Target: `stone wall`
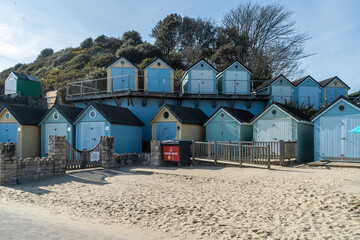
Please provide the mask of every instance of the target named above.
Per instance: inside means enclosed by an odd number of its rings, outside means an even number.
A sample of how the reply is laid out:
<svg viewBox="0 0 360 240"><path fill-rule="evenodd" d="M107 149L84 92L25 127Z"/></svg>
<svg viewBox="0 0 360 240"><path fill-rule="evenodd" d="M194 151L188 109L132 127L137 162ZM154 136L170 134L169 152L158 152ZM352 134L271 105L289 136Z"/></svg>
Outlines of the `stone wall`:
<svg viewBox="0 0 360 240"><path fill-rule="evenodd" d="M34 158L17 158L16 149L16 143L0 143L0 185L9 185L22 183L65 174L66 166L66 141L65 137L49 136L49 158L42 158L38 157Z"/></svg>
<svg viewBox="0 0 360 240"><path fill-rule="evenodd" d="M47 109L47 101L46 99L42 97L26 96L14 96L14 97L3 95L5 96L0 96L0 107L2 107L6 104L12 104L26 106L37 108L40 108Z"/></svg>
<svg viewBox="0 0 360 240"><path fill-rule="evenodd" d="M151 141L151 148L150 165L153 166L160 166L164 165L164 163L162 153L161 141Z"/></svg>

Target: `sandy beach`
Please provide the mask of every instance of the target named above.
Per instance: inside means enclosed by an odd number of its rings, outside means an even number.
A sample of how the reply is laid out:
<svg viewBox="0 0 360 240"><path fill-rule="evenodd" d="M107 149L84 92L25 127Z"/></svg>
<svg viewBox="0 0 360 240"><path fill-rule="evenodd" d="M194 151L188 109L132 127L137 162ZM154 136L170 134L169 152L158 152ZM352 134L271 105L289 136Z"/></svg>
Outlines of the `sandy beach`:
<svg viewBox="0 0 360 240"><path fill-rule="evenodd" d="M50 217L58 215L65 216L75 221L106 225L111 229L128 227L128 231L139 229L150 239L225 239L238 238L253 239L360 239L360 169L322 168L310 168L305 166L293 167L276 167L272 170L251 168L231 168L195 166L180 168L130 168L114 170L97 170L73 172L63 176L39 182L14 186L0 187L0 204L11 206L19 205L28 208L45 210Z"/></svg>

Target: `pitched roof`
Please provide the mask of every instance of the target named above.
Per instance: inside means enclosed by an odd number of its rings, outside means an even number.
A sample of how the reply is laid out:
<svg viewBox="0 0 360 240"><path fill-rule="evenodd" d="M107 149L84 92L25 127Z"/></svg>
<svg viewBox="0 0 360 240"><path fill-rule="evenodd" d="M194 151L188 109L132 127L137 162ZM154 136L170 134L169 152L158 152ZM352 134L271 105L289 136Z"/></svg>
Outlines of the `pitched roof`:
<svg viewBox="0 0 360 240"><path fill-rule="evenodd" d="M272 83L279 78L282 77L288 81L292 86L294 84L288 80L285 76L281 74L282 75L280 75L269 80L264 81L263 83L258 86L257 86L255 90L259 90L264 88L271 84Z"/></svg>
<svg viewBox="0 0 360 240"><path fill-rule="evenodd" d="M321 115L335 104L340 100L344 100L345 101L351 105L352 105L358 109L360 110L360 106L355 102L350 100L344 96L340 95L342 96L340 96L334 100L324 108L311 117L311 121L313 121Z"/></svg>
<svg viewBox="0 0 360 240"><path fill-rule="evenodd" d="M246 110L244 110L233 108L222 106L219 109L213 113L206 122L205 125L222 109L226 111L226 112L240 123L248 122L249 123L251 119L255 118L254 117L254 114Z"/></svg>
<svg viewBox="0 0 360 240"><path fill-rule="evenodd" d="M114 124L126 125L135 126L144 126L144 123L138 118L127 108L113 106L104 104L96 103L93 102L88 105L78 116L75 121L76 123L80 118L84 112L86 112L89 107L89 106L93 106L109 123Z"/></svg>
<svg viewBox="0 0 360 240"><path fill-rule="evenodd" d="M58 110L63 117L71 124L75 124L74 123L77 117L83 110L82 108L79 108L62 105L58 104L54 104L52 108L50 108L46 114L42 117L39 124L47 117L50 112L54 109Z"/></svg>
<svg viewBox="0 0 360 240"><path fill-rule="evenodd" d="M171 70L176 71L171 67L164 61L160 58L158 58L156 59L149 64L145 67L144 66L143 71L149 67L157 61L159 60L160 61L170 68Z"/></svg>
<svg viewBox="0 0 360 240"><path fill-rule="evenodd" d="M137 67L125 58L123 57L121 57L118 59L107 67L106 66L106 70L116 63L122 59L126 61L131 65L138 70L140 69Z"/></svg>
<svg viewBox="0 0 360 240"><path fill-rule="evenodd" d="M16 105L6 104L3 109L6 108L21 125L38 125L38 124L40 120L47 111L46 109L30 108L31 107L20 106Z"/></svg>
<svg viewBox="0 0 360 240"><path fill-rule="evenodd" d="M214 66L204 59L200 59L200 60L189 67L186 71L187 72L195 66L202 61L203 61L208 65L215 71L218 72L218 71Z"/></svg>
<svg viewBox="0 0 360 240"><path fill-rule="evenodd" d="M308 78L310 78L320 87L322 87L316 80L309 75L305 76L305 77L292 81L292 84L296 87L302 83L302 82Z"/></svg>
<svg viewBox="0 0 360 240"><path fill-rule="evenodd" d="M37 77L28 75L22 73L12 72L13 74L17 76L18 79L27 80L31 81L40 82L40 81Z"/></svg>
<svg viewBox="0 0 360 240"><path fill-rule="evenodd" d="M310 122L310 118L303 113L303 112L298 109L276 102L273 102L268 106L250 121L253 122L258 118L270 108L274 105L278 107L294 118L299 121L306 121Z"/></svg>
<svg viewBox="0 0 360 240"><path fill-rule="evenodd" d="M324 87L331 82L336 78L348 89L349 89L351 88L338 77L336 76L320 81L319 84L323 87Z"/></svg>
<svg viewBox="0 0 360 240"><path fill-rule="evenodd" d="M236 60L232 62L225 67L224 67L222 71L221 69L221 72L225 72L224 71L235 63L238 63L239 64L243 67L249 72L252 74L252 71L247 67L239 61L237 60Z"/></svg>
<svg viewBox="0 0 360 240"><path fill-rule="evenodd" d="M158 115L163 108L166 107L169 111L179 122L183 124L187 124L202 125L207 121L208 117L199 109L187 107L176 105L164 104L160 109L158 112L150 122L151 123Z"/></svg>

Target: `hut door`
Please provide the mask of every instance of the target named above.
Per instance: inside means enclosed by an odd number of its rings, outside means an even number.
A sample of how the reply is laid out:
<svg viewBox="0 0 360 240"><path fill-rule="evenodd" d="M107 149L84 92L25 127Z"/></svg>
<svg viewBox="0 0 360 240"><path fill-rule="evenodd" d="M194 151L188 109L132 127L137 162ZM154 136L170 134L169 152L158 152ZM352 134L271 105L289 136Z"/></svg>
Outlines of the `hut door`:
<svg viewBox="0 0 360 240"><path fill-rule="evenodd" d="M199 93L210 94L214 92L213 86L214 82L213 71L209 70L192 70L191 73L191 80L192 84L191 89L192 93Z"/></svg>
<svg viewBox="0 0 360 240"><path fill-rule="evenodd" d="M246 76L246 72L234 71L227 71L226 74L226 93L242 93L246 94L248 90Z"/></svg>
<svg viewBox="0 0 360 240"><path fill-rule="evenodd" d="M84 123L80 123L80 149L85 149L89 150L96 146L100 140L100 137L105 135L105 123L103 122L82 122Z"/></svg>
<svg viewBox="0 0 360 240"><path fill-rule="evenodd" d="M156 140L161 140L159 141L166 140L176 140L176 122L166 122L162 123L156 123Z"/></svg>
<svg viewBox="0 0 360 240"><path fill-rule="evenodd" d="M133 88L130 84L132 85L131 82L134 78L134 69L130 68L118 68L114 67L112 68L111 69L112 83L113 91L115 92L128 91L128 90Z"/></svg>
<svg viewBox="0 0 360 240"><path fill-rule="evenodd" d="M323 160L329 160L326 158L336 158L340 161L340 157L343 152L345 141L346 140L341 138L345 135L341 132L344 131L344 127L342 127L343 117L322 117L320 121L320 153Z"/></svg>
<svg viewBox="0 0 360 240"><path fill-rule="evenodd" d="M53 124L47 123L49 124L45 124L45 153L48 153L48 136L51 135L62 136L66 136L67 124L65 123L57 124Z"/></svg>
<svg viewBox="0 0 360 240"><path fill-rule="evenodd" d="M4 123L0 124L0 142L5 142L3 143L10 142L17 142L17 123Z"/></svg>
<svg viewBox="0 0 360 240"><path fill-rule="evenodd" d="M281 140L288 141L292 140L291 121L290 119L277 119L275 120L259 120L258 122L259 136L259 141L277 141Z"/></svg>
<svg viewBox="0 0 360 240"><path fill-rule="evenodd" d="M359 126L360 126L360 115L358 116L346 116L344 120L345 124L342 130L342 134L344 135L343 145L344 149L342 150L344 155L344 158L348 158L346 160L360 161L360 133L356 133L348 132L351 130Z"/></svg>

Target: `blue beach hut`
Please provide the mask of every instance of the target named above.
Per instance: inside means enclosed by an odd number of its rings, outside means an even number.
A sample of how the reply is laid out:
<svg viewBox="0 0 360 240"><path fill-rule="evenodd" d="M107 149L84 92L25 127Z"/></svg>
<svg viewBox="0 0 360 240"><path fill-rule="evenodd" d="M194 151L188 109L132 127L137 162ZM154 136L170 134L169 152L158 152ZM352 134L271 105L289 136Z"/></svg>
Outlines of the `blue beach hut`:
<svg viewBox="0 0 360 240"><path fill-rule="evenodd" d="M319 82L319 83L323 88L323 93L324 97L323 102L327 105L336 99L340 96L344 96L347 97L348 95L348 90L351 88L346 84L341 80L341 79L336 76L335 76Z"/></svg>
<svg viewBox="0 0 360 240"><path fill-rule="evenodd" d="M144 73L144 90L150 92L159 92L170 93L174 92L174 73L175 71L167 64L162 60L158 58L143 69Z"/></svg>
<svg viewBox="0 0 360 240"><path fill-rule="evenodd" d="M81 108L71 107L58 104L55 104L43 117L40 121L39 125L41 128L41 156L47 156L48 152L48 135L66 136L67 141L73 146L75 147L75 129L74 122L76 118L80 113L83 109Z"/></svg>
<svg viewBox="0 0 360 240"><path fill-rule="evenodd" d="M187 94L217 94L216 77L218 71L209 63L206 60L202 59L189 68L185 73L181 80L182 93Z"/></svg>
<svg viewBox="0 0 360 240"><path fill-rule="evenodd" d="M251 141L253 138L253 128L250 121L254 116L250 111L226 107L222 106L214 113L204 125L206 128L206 141Z"/></svg>
<svg viewBox="0 0 360 240"><path fill-rule="evenodd" d="M238 61L234 61L234 62L230 64L226 67L217 75L218 87L218 92L222 94L233 94L246 95L250 95L250 77L252 73L250 70Z"/></svg>
<svg viewBox="0 0 360 240"><path fill-rule="evenodd" d="M294 84L295 88L295 92L294 97L296 101L298 101L299 106L300 105L313 105L313 108L317 109L318 108L323 105L323 87L313 78L310 75L299 79L292 82Z"/></svg>
<svg viewBox="0 0 360 240"><path fill-rule="evenodd" d="M76 148L80 150L85 149L91 149L97 145L101 136L114 136L115 153L120 153L141 152L142 148L142 127L144 126L143 122L136 117L128 108L118 107L96 103L90 103L79 115L75 121L76 131Z"/></svg>
<svg viewBox="0 0 360 240"><path fill-rule="evenodd" d="M281 75L278 76L264 82L255 89L256 94L259 95L270 95L271 99L269 100L277 102L282 103L288 102L294 98L294 86L285 76Z"/></svg>
<svg viewBox="0 0 360 240"><path fill-rule="evenodd" d="M108 92L137 91L138 87L138 73L139 69L129 61L123 57L121 57L116 61L106 68L107 76L107 88Z"/></svg>
<svg viewBox="0 0 360 240"><path fill-rule="evenodd" d="M327 160L332 161L355 161L360 162L360 134L352 131L353 130L360 125L360 106L349 100L345 96L340 96L314 116L312 117L312 121L314 124L314 136L315 144L314 155L315 161Z"/></svg>

